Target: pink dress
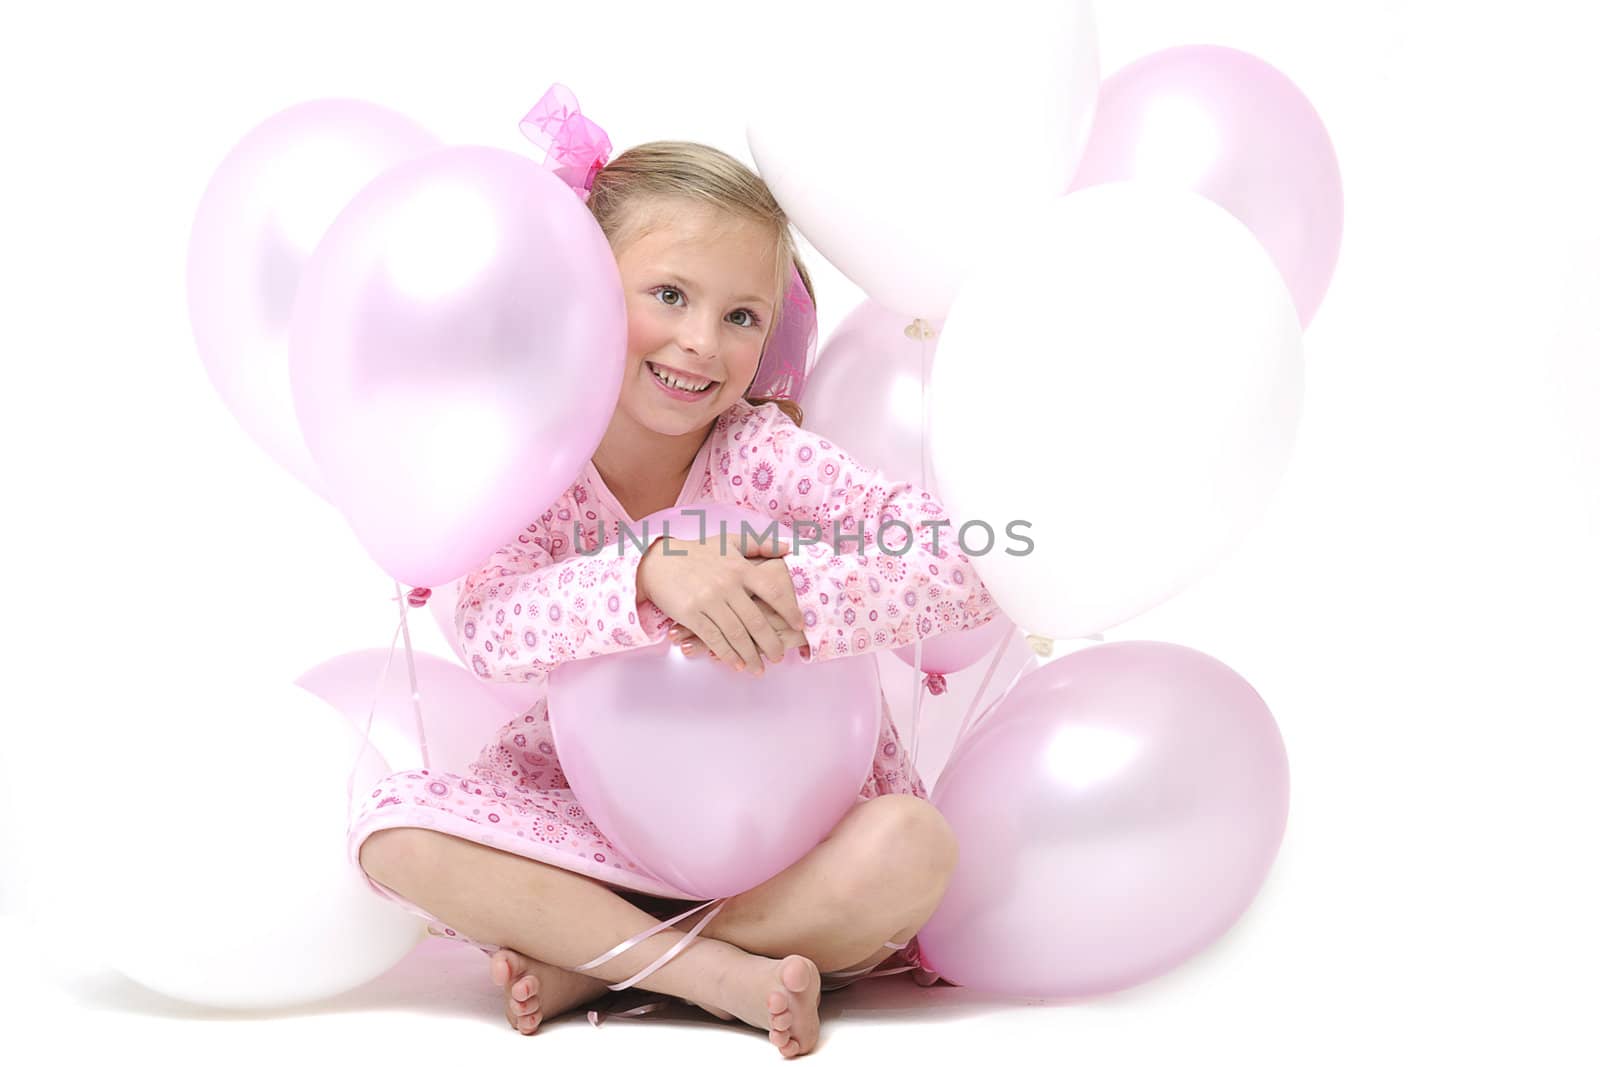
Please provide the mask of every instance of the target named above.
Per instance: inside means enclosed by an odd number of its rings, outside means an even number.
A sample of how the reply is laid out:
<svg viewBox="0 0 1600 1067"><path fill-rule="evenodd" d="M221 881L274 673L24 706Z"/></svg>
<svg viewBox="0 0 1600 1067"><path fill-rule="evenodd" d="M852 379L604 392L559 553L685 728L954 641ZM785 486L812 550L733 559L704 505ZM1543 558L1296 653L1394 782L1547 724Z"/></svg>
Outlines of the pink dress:
<svg viewBox="0 0 1600 1067"><path fill-rule="evenodd" d="M717 419L698 453L677 505L714 501L750 509L792 524L811 519L830 539L835 522L850 542L839 555L825 542L786 557L813 660L879 652L941 632L974 627L994 617L995 604L963 553L938 501L908 482L896 482L855 462L825 439L796 426L776 405L738 403ZM640 535L637 517L627 516L591 463L548 511L463 581L455 620L475 672L484 679L513 682L540 681L558 664L663 640L670 620L647 599L636 606L637 553L579 554L617 541L621 522ZM543 698L493 736L465 774L446 769L400 771L381 781L356 807L348 838L348 857L358 866L359 847L376 830L402 826L431 828L608 882L657 917L685 910L683 894L629 861L588 818L561 771ZM902 745L884 700L875 763L859 794L863 800L891 792L928 796ZM430 922L430 933L476 944L413 903L367 877L372 889ZM918 962L914 941L881 965ZM575 522L583 544L572 543Z"/></svg>

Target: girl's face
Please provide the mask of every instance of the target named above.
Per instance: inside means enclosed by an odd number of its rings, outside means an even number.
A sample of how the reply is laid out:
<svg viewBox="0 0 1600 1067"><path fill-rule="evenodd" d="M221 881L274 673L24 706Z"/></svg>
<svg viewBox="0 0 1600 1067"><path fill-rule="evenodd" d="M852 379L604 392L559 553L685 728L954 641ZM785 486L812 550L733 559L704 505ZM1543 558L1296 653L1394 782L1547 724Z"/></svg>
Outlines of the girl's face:
<svg viewBox="0 0 1600 1067"><path fill-rule="evenodd" d="M675 437L702 429L741 398L754 377L772 317L777 248L770 229L693 204L671 207L660 225L626 246L617 258L625 294L629 350L618 408L641 427Z"/></svg>

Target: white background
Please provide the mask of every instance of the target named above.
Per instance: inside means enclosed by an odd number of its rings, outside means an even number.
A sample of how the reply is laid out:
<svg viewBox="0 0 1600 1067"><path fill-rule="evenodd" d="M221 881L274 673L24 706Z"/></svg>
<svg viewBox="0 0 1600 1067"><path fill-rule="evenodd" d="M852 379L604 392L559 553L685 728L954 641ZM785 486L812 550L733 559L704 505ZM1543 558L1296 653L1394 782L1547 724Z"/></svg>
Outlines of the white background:
<svg viewBox="0 0 1600 1067"><path fill-rule="evenodd" d="M1275 712L1290 754L1293 808L1279 862L1251 912L1214 947L1163 980L1085 1005L1015 1006L879 979L832 1001L819 1054L839 1063L891 1056L1050 1054L1095 1063L1409 1061L1423 1055L1593 1063L1596 953L1596 763L1600 698L1600 212L1599 95L1587 5L1120 0L1097 7L1103 73L1170 44L1225 43L1268 59L1304 89L1327 123L1344 171L1347 228L1334 284L1306 336L1306 405L1294 462L1270 514L1230 560L1178 598L1107 635L1177 641L1216 656L1252 682ZM229 688L285 679L332 655L389 641L393 590L337 516L254 447L211 390L189 336L182 281L188 226L210 173L238 136L276 110L314 96L361 96L410 114L450 141L524 148L515 123L552 80L565 81L620 148L657 137L703 140L747 159L741 105L752 77L827 78L826 70L783 46L787 20L849 17L814 4L279 3L268 5L50 5L8 12L0 50L4 151L0 275L9 592L3 635L8 684L0 733L0 903L15 943L0 947L0 1015L98 1054L148 1046L179 1062L277 1060L310 1043L355 1054L663 1056L695 1061L767 1055L754 1033L691 1023L549 1024L532 1050L503 1023L481 956L433 944L384 979L327 1006L229 1022L146 992L108 971L75 933L74 914L115 901L116 871L94 871L96 808L139 804L139 769L92 771L101 716L160 717L164 702L208 700L227 716ZM925 709L924 772L932 781L975 677ZM862 293L814 254L824 338ZM988 165L987 149L952 130L950 166ZM862 160L861 181L895 180L892 160ZM201 752L203 738L174 739L174 764ZM417 643L449 654L421 615ZM991 55L966 72L978 93Z"/></svg>

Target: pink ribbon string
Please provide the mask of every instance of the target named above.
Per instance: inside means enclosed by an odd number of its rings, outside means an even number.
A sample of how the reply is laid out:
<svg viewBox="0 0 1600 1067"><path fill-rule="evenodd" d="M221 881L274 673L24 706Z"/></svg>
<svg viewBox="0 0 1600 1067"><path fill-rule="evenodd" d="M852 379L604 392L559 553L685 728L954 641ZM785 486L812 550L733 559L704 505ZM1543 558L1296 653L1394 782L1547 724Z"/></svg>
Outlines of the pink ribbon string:
<svg viewBox="0 0 1600 1067"><path fill-rule="evenodd" d="M924 683L930 695L942 695L948 690L948 684L945 675L935 672L927 672L924 676Z"/></svg>
<svg viewBox="0 0 1600 1067"><path fill-rule="evenodd" d="M623 983L608 985L609 989L620 991L643 979L677 955L721 909L727 898L716 901L708 901L626 940L604 954L573 970L577 972L587 971L621 954L644 940L707 907L716 903L716 908L701 919L691 931L658 960ZM843 988L857 981L913 971L929 972L916 952L911 964L881 970L886 960L852 971L821 973L822 991L832 991ZM657 1012L671 1005L675 998L660 995L640 1004L621 1011L589 1010L587 1016L592 1025L598 1027L607 1018L635 1018ZM882 946L897 951L905 950L911 942L897 943L887 940Z"/></svg>
<svg viewBox="0 0 1600 1067"><path fill-rule="evenodd" d="M726 898L706 902L673 918L665 920L637 935L626 940L600 956L580 966L571 969L576 973L581 973L598 966L620 955L647 938L672 927L676 923L712 905L717 905L695 925L681 940L654 962L624 982L607 986L611 990L618 991L628 988L647 977L679 954L697 937L699 933L720 911L726 902Z"/></svg>

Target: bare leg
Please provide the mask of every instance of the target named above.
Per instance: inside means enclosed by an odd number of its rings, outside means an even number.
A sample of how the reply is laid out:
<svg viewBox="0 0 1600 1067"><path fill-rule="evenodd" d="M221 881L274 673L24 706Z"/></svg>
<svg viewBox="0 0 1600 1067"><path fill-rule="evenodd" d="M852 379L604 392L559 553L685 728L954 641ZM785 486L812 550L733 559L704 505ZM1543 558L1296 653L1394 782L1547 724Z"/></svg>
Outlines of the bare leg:
<svg viewBox="0 0 1600 1067"><path fill-rule="evenodd" d="M701 934L763 956L777 957L794 952L816 961L824 970L854 970L877 963L893 952L883 941L906 942L935 910L955 863L954 837L930 804L910 796L886 796L853 806L827 839L778 876L730 900ZM565 971L510 940L478 933L470 922L456 920L473 910L516 899L517 874L512 886L493 890L483 874L468 869L481 860L510 871L535 862L429 831L402 830L376 833L363 849L362 861L376 880L390 885L474 938L506 946L491 959L491 974L508 993L507 1019L523 1033L532 1033L541 1022L607 992L603 981ZM383 837L421 835L462 846L448 862L471 899L450 906L434 904L372 871L384 858L376 855ZM586 956L585 960L656 923L650 916L618 897L614 899L636 919L632 928ZM646 947L677 934L661 934L623 955L652 959L664 949ZM601 883L554 868L544 868L614 897ZM390 863L424 859L397 847ZM726 1016L712 1002L685 996L713 1013ZM698 915L679 923L685 929L699 920ZM416 873L433 881L432 869Z"/></svg>
<svg viewBox="0 0 1600 1067"><path fill-rule="evenodd" d="M476 941L511 947L523 955L570 971L659 922L593 879L443 833L417 828L398 828L376 832L362 845L360 861L367 874ZM820 979L815 963L798 954L776 959L753 955L703 933L682 952L636 984L643 988L719 1008L765 1031L786 1057L809 1053L817 1044ZM606 983L623 982L673 948L686 935L673 929L651 936L590 972Z"/></svg>
<svg viewBox="0 0 1600 1067"><path fill-rule="evenodd" d="M822 971L848 971L879 962L896 951L882 946L886 940L904 944L933 916L956 865L955 835L930 803L908 795L885 795L853 806L824 840L790 867L763 883L730 899L702 933L764 956L798 951L814 960Z"/></svg>

